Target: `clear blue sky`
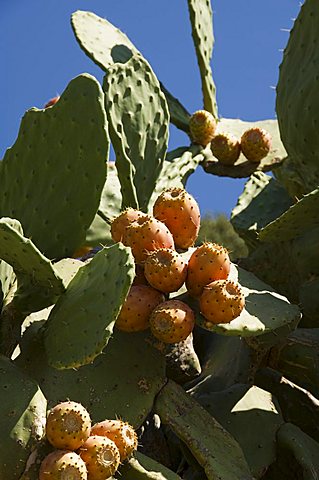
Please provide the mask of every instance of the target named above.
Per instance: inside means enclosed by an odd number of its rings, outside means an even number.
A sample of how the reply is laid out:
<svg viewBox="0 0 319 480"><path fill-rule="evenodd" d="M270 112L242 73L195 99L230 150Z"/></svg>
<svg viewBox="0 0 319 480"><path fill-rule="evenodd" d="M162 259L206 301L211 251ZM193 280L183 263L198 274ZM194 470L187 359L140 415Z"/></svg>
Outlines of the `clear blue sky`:
<svg viewBox="0 0 319 480"><path fill-rule="evenodd" d="M5 150L14 143L22 116L26 110L34 106L42 108L48 99L63 92L68 82L80 73L89 72L102 81L103 73L80 49L73 35L70 25L70 14L77 9L89 10L107 19L127 34L131 40L149 61L158 77L165 85L184 105L191 112L202 108L200 80L191 34L186 0L4 0L0 0L0 60L2 68L0 79L0 159L4 154ZM253 121L275 117L275 87L283 49L287 42L290 29L300 7L299 0L213 0L215 45L212 64L220 116ZM244 180L224 179L205 174L199 167L189 181L187 188L198 199L202 212L222 212L229 214L243 188ZM189 139L173 126L170 135L170 149L187 144Z"/></svg>

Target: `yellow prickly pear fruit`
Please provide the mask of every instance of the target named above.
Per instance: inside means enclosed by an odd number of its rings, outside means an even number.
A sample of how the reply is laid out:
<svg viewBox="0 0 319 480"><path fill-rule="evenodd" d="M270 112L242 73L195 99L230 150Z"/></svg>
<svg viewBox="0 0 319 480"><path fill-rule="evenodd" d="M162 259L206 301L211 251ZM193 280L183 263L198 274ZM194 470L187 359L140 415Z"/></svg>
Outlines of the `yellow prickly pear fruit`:
<svg viewBox="0 0 319 480"><path fill-rule="evenodd" d="M216 128L217 124L215 119L213 115L209 112L205 110L198 110L192 115L189 121L189 127L190 135L191 139L194 143L199 144L205 147L210 143L215 133Z"/></svg>
<svg viewBox="0 0 319 480"><path fill-rule="evenodd" d="M239 284L226 280L219 280L211 283L204 287L203 293L200 297L200 311L207 321L205 326L208 328L214 324L223 323L228 323L240 315L245 306L245 298L242 290Z"/></svg>
<svg viewBox="0 0 319 480"><path fill-rule="evenodd" d="M241 138L241 149L244 155L249 161L257 163L267 156L270 151L271 147L271 136L266 130L256 127L248 130L244 132Z"/></svg>
<svg viewBox="0 0 319 480"><path fill-rule="evenodd" d="M91 422L90 415L82 405L76 402L69 401L58 404L50 410L46 423L46 435L48 440L55 448L69 450L77 450L86 440L90 436Z"/></svg>
<svg viewBox="0 0 319 480"><path fill-rule="evenodd" d="M104 420L104 421L97 423L92 427L91 431L91 435L106 436L115 443L119 451L120 455L121 462L128 458L137 449L138 441L137 435L133 427L129 424L120 420Z"/></svg>
<svg viewBox="0 0 319 480"><path fill-rule="evenodd" d="M44 458L41 464L39 472L39 480L87 480L87 469L85 463L77 453L65 450L58 450L51 453Z"/></svg>
<svg viewBox="0 0 319 480"><path fill-rule="evenodd" d="M85 463L87 468L89 480L105 480L113 475L117 470L120 464L120 453L115 443L105 436L91 435L81 447L78 452L80 456Z"/></svg>
<svg viewBox="0 0 319 480"><path fill-rule="evenodd" d="M150 318L150 325L152 334L159 340L168 344L181 342L187 338L193 330L195 323L195 316L193 310L188 305L181 301L177 300L168 300L157 306L153 311Z"/></svg>
<svg viewBox="0 0 319 480"><path fill-rule="evenodd" d="M214 136L211 142L211 149L214 156L223 164L228 165L232 165L236 162L240 155L241 148L239 140L233 135L228 133L219 133Z"/></svg>

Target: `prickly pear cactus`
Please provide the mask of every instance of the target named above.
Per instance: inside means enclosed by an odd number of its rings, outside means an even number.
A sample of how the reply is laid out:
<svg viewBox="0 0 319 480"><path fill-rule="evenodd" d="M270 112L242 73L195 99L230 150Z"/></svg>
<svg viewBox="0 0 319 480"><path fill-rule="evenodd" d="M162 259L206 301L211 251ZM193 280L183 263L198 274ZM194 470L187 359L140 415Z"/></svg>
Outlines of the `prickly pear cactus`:
<svg viewBox="0 0 319 480"><path fill-rule="evenodd" d="M169 114L165 96L161 91L159 83L148 63L140 55L135 54L124 64L114 64L108 68L103 85L106 97L106 108L110 124L110 133L116 156L116 164L121 184L122 200L122 207L131 206L145 211L162 168L168 142L168 134Z"/></svg>
<svg viewBox="0 0 319 480"><path fill-rule="evenodd" d="M25 233L48 258L59 258L70 255L83 243L87 229L91 223L97 210L102 190L106 177L106 160L108 156L109 144L103 92L95 78L87 74L83 74L72 80L54 107L43 110L31 109L23 117L16 142L5 154L0 171L0 179L2 187L2 193L0 197L0 215L18 219L21 223Z"/></svg>
<svg viewBox="0 0 319 480"><path fill-rule="evenodd" d="M318 186L319 180L319 147L317 131L318 113L318 98L317 81L319 74L319 55L317 46L319 39L318 21L319 17L319 3L315 0L306 0L302 6L290 34L288 43L284 51L283 60L280 68L277 92L276 108L281 137L289 156L290 162L296 170L303 187L303 194L308 193Z"/></svg>

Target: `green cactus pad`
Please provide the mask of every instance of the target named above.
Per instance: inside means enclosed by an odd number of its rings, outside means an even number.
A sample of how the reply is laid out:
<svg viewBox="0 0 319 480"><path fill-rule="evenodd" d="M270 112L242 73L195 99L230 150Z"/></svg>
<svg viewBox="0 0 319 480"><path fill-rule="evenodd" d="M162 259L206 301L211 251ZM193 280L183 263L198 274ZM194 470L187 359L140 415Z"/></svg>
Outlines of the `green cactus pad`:
<svg viewBox="0 0 319 480"><path fill-rule="evenodd" d="M102 351L112 335L114 324L135 275L134 260L129 248L119 243L110 247L104 248L97 253L92 260L80 269L71 281L65 293L61 296L51 312L46 325L45 338L45 344L48 360L50 365L60 369L67 368L76 368L92 362Z"/></svg>
<svg viewBox="0 0 319 480"><path fill-rule="evenodd" d="M140 53L126 35L111 23L91 12L78 10L71 15L71 23L75 37L83 51L101 68L105 71L114 63L124 63L130 58L132 54ZM188 133L188 124L190 115L183 105L161 84L160 85L162 90L165 94L170 113L170 120L176 127Z"/></svg>
<svg viewBox="0 0 319 480"><path fill-rule="evenodd" d="M98 212L91 225L87 232L85 244L90 246L107 245L113 243L111 236L110 227L100 216L99 212L102 212L104 216L112 220L114 218L120 214L122 201L121 191L121 187L114 162L109 162L108 167L108 175L102 193Z"/></svg>
<svg viewBox="0 0 319 480"><path fill-rule="evenodd" d="M257 478L261 478L262 474L266 471L270 464L274 462L276 458L276 434L279 428L284 422L278 404L276 406L275 400L270 393L255 386L251 386L242 384L236 384L223 391L211 393L211 392L196 398L199 402L237 441L241 447L253 475Z"/></svg>
<svg viewBox="0 0 319 480"><path fill-rule="evenodd" d="M0 478L7 479L19 479L24 471L26 462L37 441L43 436L44 432L46 417L46 400L37 383L26 375L6 357L0 355L0 389L1 393L0 412L1 419L0 440Z"/></svg>
<svg viewBox="0 0 319 480"><path fill-rule="evenodd" d="M32 109L25 114L22 120L17 140L11 149L7 149L0 172L2 191L0 203L0 215L16 218L21 222L25 233L48 258L59 258L72 255L76 248L83 243L87 229L91 223L97 210L106 175L106 161L109 147L106 116L103 104L103 93L97 79L85 73L72 80L57 103L52 107L44 110Z"/></svg>
<svg viewBox="0 0 319 480"><path fill-rule="evenodd" d="M29 238L24 237L21 231L21 224L19 229L12 225L12 219L2 218L0 221L0 257L12 266L18 278L18 285L21 277L24 283L28 284L30 289L33 286L40 287L47 291L49 296L56 297L64 291L62 280L56 273L52 264L39 250Z"/></svg>
<svg viewBox="0 0 319 480"><path fill-rule="evenodd" d="M319 327L319 277L315 277L301 285L299 292L299 297L300 307L303 314L301 326L308 328Z"/></svg>
<svg viewBox="0 0 319 480"><path fill-rule="evenodd" d="M315 397L319 398L319 328L299 328L291 334L277 346L272 349L269 361L269 366L281 372L286 377L293 382L312 393Z"/></svg>
<svg viewBox="0 0 319 480"><path fill-rule="evenodd" d="M103 86L105 93L106 108L110 124L110 133L116 156L116 164L121 185L122 199L122 208L129 206L146 210L151 196L162 168L168 142L168 136L169 114L164 94L161 92L159 83L149 64L140 55L135 54L124 64L115 64L110 66L104 79Z"/></svg>
<svg viewBox="0 0 319 480"><path fill-rule="evenodd" d="M298 386L286 378L279 372L268 367L259 370L255 377L255 384L273 394L278 401L285 421L293 423L317 441L319 441L319 400L306 390Z"/></svg>
<svg viewBox="0 0 319 480"><path fill-rule="evenodd" d="M163 423L168 425L174 432L188 447L198 462L204 469L208 480L237 480L240 478L247 480L253 480L253 477L247 464L242 451L236 440L203 408L179 386L170 380L161 391L157 398L155 405L155 410L159 415Z"/></svg>
<svg viewBox="0 0 319 480"><path fill-rule="evenodd" d="M211 67L210 64L212 56L214 40L213 29L213 14L210 0L188 0L188 6L194 44L201 76L203 97L203 101L204 109L212 113L215 118L218 118L216 99L216 88L213 80Z"/></svg>
<svg viewBox="0 0 319 480"><path fill-rule="evenodd" d="M149 211L152 212L153 205L158 197L164 189L173 187L184 188L188 178L195 170L204 157L201 146L196 145L192 145L189 147L180 147L168 153L164 162L163 168L157 181L149 205Z"/></svg>
<svg viewBox="0 0 319 480"><path fill-rule="evenodd" d="M243 192L238 199L237 204L232 211L231 216L231 222L235 230L244 240L251 249L257 245L258 239L258 232L266 225L275 219L288 209L292 203L292 200L279 182L262 172L255 172L246 183Z"/></svg>
<svg viewBox="0 0 319 480"><path fill-rule="evenodd" d="M0 257L13 267L17 280L7 299L1 315L0 334L0 338L1 352L10 357L19 341L22 322L23 322L25 317L31 313L47 307L56 301L59 295L63 293L65 289L62 280L56 272L52 264L38 249L31 240L23 236L21 225L18 221L3 217L0 221Z"/></svg>
<svg viewBox="0 0 319 480"><path fill-rule="evenodd" d="M222 118L218 123L216 133L223 132L230 133L240 139L242 134L247 130L254 127L258 127L264 129L269 132L272 138L272 146L268 155L258 163L249 162L242 153L234 165L230 166L224 165L211 155L203 163L203 167L206 172L221 176L226 176L236 178L241 178L248 177L256 171L268 171L281 164L287 155L286 151L281 141L277 120L267 120L252 122L248 122L237 119L232 119Z"/></svg>
<svg viewBox="0 0 319 480"><path fill-rule="evenodd" d="M126 480L181 480L181 477L163 465L157 462L151 458L139 452L135 452L134 457L122 466L121 466L116 476L119 480L124 478Z"/></svg>
<svg viewBox="0 0 319 480"><path fill-rule="evenodd" d="M210 332L197 326L195 338L197 338L196 349L200 357L202 369L201 375L187 386L188 392L196 397L209 392L213 392L223 390L236 383L248 383L251 364L251 352L244 339L237 337L228 337Z"/></svg>
<svg viewBox="0 0 319 480"><path fill-rule="evenodd" d="M318 90L319 68L319 51L317 47L319 40L319 31L318 27L319 17L319 3L315 0L306 0L301 7L299 14L290 33L288 43L284 51L282 63L280 67L276 101L276 110L282 139L290 158L303 182L303 194L308 193L319 185L319 154L318 125L319 99Z"/></svg>
<svg viewBox="0 0 319 480"><path fill-rule="evenodd" d="M165 383L165 360L162 354L151 346L147 341L148 336L143 333L124 333L116 330L103 354L96 358L92 364L84 366L79 369L65 370L57 370L48 365L42 339L44 322L35 322L26 330L21 343L21 355L14 361L39 381L42 390L46 396L49 408L66 399L70 399L82 403L90 412L93 423L108 418L120 417L137 428L142 424L152 408L155 396Z"/></svg>
<svg viewBox="0 0 319 480"><path fill-rule="evenodd" d="M319 469L319 443L314 440L305 433L299 428L291 423L285 423L279 428L277 436L277 461L271 466L267 476L271 480L288 480L295 478L306 480L317 480Z"/></svg>
<svg viewBox="0 0 319 480"><path fill-rule="evenodd" d="M295 204L286 211L278 218L267 225L260 231L259 238L261 241L272 242L277 242L283 239L290 240L304 233L308 228L319 227L319 215L318 211L319 205L319 189L316 189L302 198Z"/></svg>
<svg viewBox="0 0 319 480"><path fill-rule="evenodd" d="M280 295L250 272L239 267L230 275L230 280L237 281L236 274L236 270L238 274L238 282L242 288L245 298L246 305L241 314L229 323L223 324L217 324L208 328L204 317L200 314L198 302L185 294L178 298L186 302L194 309L196 316L196 322L202 327L223 335L247 337L252 337L254 341L261 345L269 347L279 341L281 337L285 336L295 329L300 319L300 311L297 305L290 304L284 296Z"/></svg>

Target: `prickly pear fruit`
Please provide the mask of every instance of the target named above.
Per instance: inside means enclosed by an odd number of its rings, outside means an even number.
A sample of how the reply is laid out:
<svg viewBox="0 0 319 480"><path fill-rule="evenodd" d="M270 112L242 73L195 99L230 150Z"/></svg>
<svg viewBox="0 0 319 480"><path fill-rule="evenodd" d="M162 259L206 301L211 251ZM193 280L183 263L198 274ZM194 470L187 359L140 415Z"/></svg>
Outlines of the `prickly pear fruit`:
<svg viewBox="0 0 319 480"><path fill-rule="evenodd" d="M228 323L238 316L239 316L245 305L245 298L242 290L239 284L226 280L219 280L211 283L204 287L204 291L200 297L200 309L202 314L207 320L206 327L209 328L213 324L224 323Z"/></svg>
<svg viewBox="0 0 319 480"><path fill-rule="evenodd" d="M77 453L65 450L56 450L45 457L41 464L39 472L39 480L87 480L87 469L85 463Z"/></svg>
<svg viewBox="0 0 319 480"><path fill-rule="evenodd" d="M152 334L159 340L165 343L177 343L186 339L193 330L195 323L195 316L193 310L188 305L181 301L177 300L168 300L157 306L153 311L150 318L150 325Z"/></svg>
<svg viewBox="0 0 319 480"><path fill-rule="evenodd" d="M92 427L91 431L91 435L106 436L115 443L120 453L120 457L121 463L127 458L137 449L138 441L137 435L133 427L129 424L120 420L104 420L104 421L97 423Z"/></svg>
<svg viewBox="0 0 319 480"><path fill-rule="evenodd" d="M187 264L179 253L174 250L166 248L162 248L151 253L147 258L144 264L144 270L145 276L149 284L156 289L162 292L167 293L173 292L179 290L185 281L187 273Z"/></svg>
<svg viewBox="0 0 319 480"><path fill-rule="evenodd" d="M216 127L217 126L216 121L213 115L209 112L205 110L198 110L192 115L189 121L189 127L190 135L192 142L205 146L207 146L211 141L215 133Z"/></svg>
<svg viewBox="0 0 319 480"><path fill-rule="evenodd" d="M241 149L244 155L249 161L254 162L258 162L268 155L271 148L271 136L266 130L256 127L248 130L244 132L241 138Z"/></svg>
<svg viewBox="0 0 319 480"><path fill-rule="evenodd" d="M44 108L48 108L54 105L59 101L60 97L59 95L58 95L54 97L49 100L44 106Z"/></svg>
<svg viewBox="0 0 319 480"><path fill-rule="evenodd" d="M116 242L122 242L125 230L131 223L141 217L146 216L146 214L138 210L129 207L118 215L116 218L114 218L111 224L111 233L112 239Z"/></svg>
<svg viewBox="0 0 319 480"><path fill-rule="evenodd" d="M86 440L90 436L91 422L90 415L82 405L76 402L68 401L58 404L50 410L46 423L46 435L48 440L54 447L59 449L74 450L78 449Z"/></svg>
<svg viewBox="0 0 319 480"><path fill-rule="evenodd" d="M112 476L118 468L120 463L120 453L115 443L105 436L91 435L78 451L80 456L84 461L87 468L89 480L104 480Z"/></svg>
<svg viewBox="0 0 319 480"><path fill-rule="evenodd" d="M133 285L131 288L118 316L115 325L120 330L130 332L134 332L146 330L149 326L149 317L156 306L164 301L165 299L164 295L150 286L144 285Z"/></svg>
<svg viewBox="0 0 319 480"><path fill-rule="evenodd" d="M159 195L154 204L153 209L153 213L155 217L166 225L172 234L176 248L186 249L193 245L197 238L200 226L200 212L198 204L195 200L187 191L182 188L173 187L165 190Z"/></svg>
<svg viewBox="0 0 319 480"><path fill-rule="evenodd" d="M211 149L214 156L223 164L228 165L232 165L236 162L240 155L241 148L239 140L233 135L228 133L219 133L214 136L211 142Z"/></svg>
<svg viewBox="0 0 319 480"><path fill-rule="evenodd" d="M230 271L230 264L231 264L227 249L220 245L210 242L206 242L198 247L196 249L191 256L188 263L188 269L186 281L186 286L189 294L195 297L200 296L203 291L204 286L216 280L227 279Z"/></svg>
<svg viewBox="0 0 319 480"><path fill-rule="evenodd" d="M146 258L149 253L160 248L169 248L174 249L174 243L173 236L164 223L149 215L141 217L131 223L126 229L123 238L123 243L127 246L131 247L132 252L136 262L141 264Z"/></svg>

